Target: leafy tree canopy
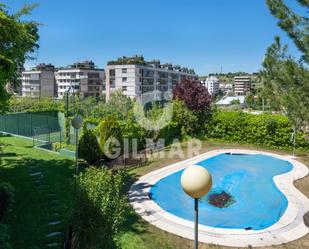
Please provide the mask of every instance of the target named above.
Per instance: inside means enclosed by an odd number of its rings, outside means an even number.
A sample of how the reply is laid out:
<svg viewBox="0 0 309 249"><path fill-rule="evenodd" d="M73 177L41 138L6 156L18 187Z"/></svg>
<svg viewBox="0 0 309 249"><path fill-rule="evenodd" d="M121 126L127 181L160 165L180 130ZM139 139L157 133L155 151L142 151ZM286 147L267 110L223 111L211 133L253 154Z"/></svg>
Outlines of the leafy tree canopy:
<svg viewBox="0 0 309 249"><path fill-rule="evenodd" d="M276 41L267 51L263 66L262 74L266 89L268 89L272 96L279 104L283 112L287 115L294 125L294 128L299 129L305 126L309 121L309 71L306 66L297 62L288 54L287 47L281 45L279 37L276 37Z"/></svg>
<svg viewBox="0 0 309 249"><path fill-rule="evenodd" d="M22 67L26 59L31 59L30 54L36 50L39 47L38 42L39 37L38 32L38 23L31 21L26 21L22 20L22 17L30 14L33 9L37 5L28 5L22 8L21 10L14 14L10 14L8 11L8 7L0 2L0 112L3 112L7 110L8 106L7 102L10 96L5 89L5 85L10 82L16 85L17 81L17 68Z"/></svg>
<svg viewBox="0 0 309 249"><path fill-rule="evenodd" d="M190 110L197 111L206 111L210 109L211 101L212 98L207 89L203 86L201 84L198 80L194 80L184 79L183 81L174 88L173 95L173 99L175 100L179 100L183 101Z"/></svg>
<svg viewBox="0 0 309 249"><path fill-rule="evenodd" d="M272 15L279 19L278 25L281 29L285 31L293 41L297 47L303 54L303 60L307 63L309 63L309 20L308 16L302 16L295 13L292 9L287 6L283 0L265 0L268 6ZM300 5L306 9L306 13L308 13L309 7L309 0L296 0Z"/></svg>

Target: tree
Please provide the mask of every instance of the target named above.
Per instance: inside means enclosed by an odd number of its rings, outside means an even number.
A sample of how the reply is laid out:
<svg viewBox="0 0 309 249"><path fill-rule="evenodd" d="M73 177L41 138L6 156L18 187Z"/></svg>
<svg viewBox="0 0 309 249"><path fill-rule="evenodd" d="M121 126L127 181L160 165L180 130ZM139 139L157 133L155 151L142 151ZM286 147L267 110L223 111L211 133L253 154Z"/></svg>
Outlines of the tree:
<svg viewBox="0 0 309 249"><path fill-rule="evenodd" d="M288 54L287 46L282 46L279 37L275 37L275 42L272 46L268 48L263 65L262 75L265 87L272 99L273 103L278 103L282 110L287 116L293 124L293 132L291 138L295 147L295 140L297 132L301 129L305 128L309 121L309 72L308 68L309 58L309 18L297 14L285 4L283 0L265 0L272 14L279 19L278 25L284 30L293 41L295 45L302 54L302 60L298 61ZM309 6L308 0L297 0L297 2L308 10Z"/></svg>
<svg viewBox="0 0 309 249"><path fill-rule="evenodd" d="M302 57L305 62L309 64L309 20L308 16L301 16L297 14L286 5L283 0L265 0L272 15L279 19L278 24L280 28L286 32L293 41L298 49L303 53ZM309 7L309 0L296 0L302 7L306 8L306 13L308 13Z"/></svg>
<svg viewBox="0 0 309 249"><path fill-rule="evenodd" d="M248 106L248 107L253 108L255 105L254 94L250 92L251 93L248 93L245 99L245 101Z"/></svg>
<svg viewBox="0 0 309 249"><path fill-rule="evenodd" d="M132 112L133 104L132 100L128 97L124 95L123 94L120 90L114 91L111 97L107 103L99 103L92 111L92 115L95 117L105 117L108 115L112 115L116 117L120 120L125 120L131 115L132 117L133 113Z"/></svg>
<svg viewBox="0 0 309 249"><path fill-rule="evenodd" d="M78 151L78 155L82 158L86 160L89 165L93 165L100 160L102 152L101 151L97 138L91 130L89 130L85 129L82 136L79 141Z"/></svg>
<svg viewBox="0 0 309 249"><path fill-rule="evenodd" d="M116 118L110 115L103 119L100 124L98 128L99 132L99 142L101 149L106 157L114 160L114 156L115 154L117 158L117 149L121 154L122 143L123 141L121 129L119 124Z"/></svg>
<svg viewBox="0 0 309 249"><path fill-rule="evenodd" d="M179 100L183 101L188 108L193 111L202 112L209 111L210 109L211 102L212 98L207 89L203 86L201 84L198 80L194 80L184 79L183 81L174 88L173 95L173 99L175 100Z"/></svg>
<svg viewBox="0 0 309 249"><path fill-rule="evenodd" d="M6 90L5 87L7 83L18 84L18 77L17 68L23 66L26 59L31 59L30 54L36 50L39 46L37 42L39 38L38 31L38 23L31 21L25 21L21 18L25 15L29 15L35 6L36 5L27 5L18 12L14 14L9 14L6 6L0 3L0 113L8 110L8 102L10 95Z"/></svg>
<svg viewBox="0 0 309 249"><path fill-rule="evenodd" d="M295 59L288 54L287 46L281 47L280 38L276 37L275 42L267 51L265 59L263 63L263 69L261 73L264 79L265 87L273 90L272 94L281 107L282 111L289 117L294 126L294 130L298 130L304 127L309 121L309 71L306 66L294 60Z"/></svg>

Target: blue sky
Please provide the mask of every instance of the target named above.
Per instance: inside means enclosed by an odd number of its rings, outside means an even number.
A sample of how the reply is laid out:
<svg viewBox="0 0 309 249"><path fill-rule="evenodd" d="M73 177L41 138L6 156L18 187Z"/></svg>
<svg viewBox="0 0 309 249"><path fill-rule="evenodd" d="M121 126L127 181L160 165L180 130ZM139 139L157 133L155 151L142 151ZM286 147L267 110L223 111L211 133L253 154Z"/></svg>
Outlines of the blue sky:
<svg viewBox="0 0 309 249"><path fill-rule="evenodd" d="M91 59L100 67L104 67L107 61L126 55L143 54L146 60L159 59L163 62L170 62L195 69L198 74L203 75L213 72L220 72L222 66L224 72L244 71L249 72L258 71L267 47L272 43L275 35L281 35L284 42L289 43L291 52L297 54L296 50L291 42L277 26L276 21L269 13L264 0L143 0L87 0L37 0L31 1L23 0L3 1L14 12L26 3L39 3L39 7L32 13L30 18L41 23L40 32L40 48L36 55L36 61L27 62L27 66L42 62L55 64L57 66L65 66L79 60ZM296 0L285 0L291 7L297 7Z"/></svg>

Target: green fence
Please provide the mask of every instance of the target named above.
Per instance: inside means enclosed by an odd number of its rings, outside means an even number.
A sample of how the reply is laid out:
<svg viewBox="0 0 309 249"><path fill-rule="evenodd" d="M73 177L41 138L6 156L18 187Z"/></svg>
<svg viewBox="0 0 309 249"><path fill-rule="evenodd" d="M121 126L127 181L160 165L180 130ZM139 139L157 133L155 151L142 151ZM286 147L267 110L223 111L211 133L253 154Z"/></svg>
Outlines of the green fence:
<svg viewBox="0 0 309 249"><path fill-rule="evenodd" d="M58 114L56 113L15 113L13 114L6 114L0 116L0 131L3 131L9 133L28 137L32 137L35 133L35 129L42 129L42 133L47 131L51 133L52 132L61 132L61 127L59 123Z"/></svg>
<svg viewBox="0 0 309 249"><path fill-rule="evenodd" d="M59 143L63 143L66 141L65 136L65 118L63 113L51 112L45 113L12 113L8 114L0 115L0 131L15 135L18 135L27 137L32 138L35 146L42 146L57 142ZM70 130L70 144L75 144L76 140L75 131L71 125Z"/></svg>
<svg viewBox="0 0 309 249"><path fill-rule="evenodd" d="M26 137L33 138L34 145L39 146L44 145L47 143L60 142L60 143L64 141L63 130L63 123L62 113L52 113L15 113L0 115L0 131L1 131L15 135L25 136Z"/></svg>

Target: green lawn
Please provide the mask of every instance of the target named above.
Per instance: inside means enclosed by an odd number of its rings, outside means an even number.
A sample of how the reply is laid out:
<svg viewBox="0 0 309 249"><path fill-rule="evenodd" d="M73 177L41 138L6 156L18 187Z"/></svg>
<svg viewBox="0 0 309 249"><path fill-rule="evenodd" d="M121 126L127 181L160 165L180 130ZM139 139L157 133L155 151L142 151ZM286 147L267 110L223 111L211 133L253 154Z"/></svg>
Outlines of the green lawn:
<svg viewBox="0 0 309 249"><path fill-rule="evenodd" d="M71 208L71 201L73 196L74 184L72 175L73 173L73 162L72 160L54 153L32 148L32 141L13 137L0 137L0 142L5 143L3 161L0 167L0 181L8 181L12 183L16 190L16 200L10 212L7 216L5 223L10 227L11 238L13 249L42 249L46 248L46 244L51 242L60 241L61 236L48 239L46 235L51 232L58 231L63 232L67 223ZM123 249L186 249L193 248L193 242L165 232L149 224L143 220L131 210L120 238ZM146 166L132 169L130 170L131 180L132 182L142 175L181 160L178 158L170 159L155 159L149 162ZM212 142L204 142L202 148L201 152L205 152L211 150L221 148L240 148L265 150L265 148L235 144ZM299 240L286 245L268 248L288 249L305 248L309 248L309 237L308 235ZM309 176L296 182L295 185L309 198ZM46 185L40 188L36 184L37 178L29 176L29 172L42 172L44 176L41 180ZM306 152L298 155L298 159L309 166L309 156ZM200 249L213 248L224 249L224 247L203 244ZM49 226L48 221L61 220L62 224L54 226ZM286 154L291 152L279 151L274 151L277 153ZM183 148L186 153L187 148L184 143ZM55 218L54 213L60 213ZM170 149L166 147L166 152ZM54 203L53 200L59 200Z"/></svg>
<svg viewBox="0 0 309 249"><path fill-rule="evenodd" d="M9 182L14 186L16 191L15 202L10 211L6 216L5 222L9 227L11 238L12 247L15 249L46 249L48 244L62 241L62 235L57 235L47 238L47 234L54 232L64 232L71 208L71 204L73 189L73 181L72 176L73 172L73 162L71 159L38 149L32 148L32 141L14 137L0 137L0 143L5 144L3 148L2 163L0 167L0 181L5 181ZM54 221L61 221L61 224L51 225L47 224ZM42 172L43 177L36 175L32 176L29 174L33 174Z"/></svg>

